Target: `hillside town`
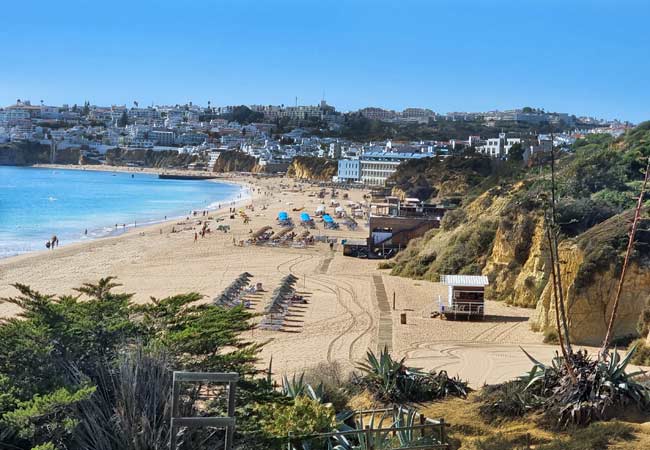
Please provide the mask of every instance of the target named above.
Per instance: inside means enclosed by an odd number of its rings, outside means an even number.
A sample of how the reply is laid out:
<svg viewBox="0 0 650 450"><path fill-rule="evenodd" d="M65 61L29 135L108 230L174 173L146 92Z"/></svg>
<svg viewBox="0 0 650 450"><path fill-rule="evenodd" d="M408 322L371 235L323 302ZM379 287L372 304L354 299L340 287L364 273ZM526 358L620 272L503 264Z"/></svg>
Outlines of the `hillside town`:
<svg viewBox="0 0 650 450"><path fill-rule="evenodd" d="M84 164L105 164L107 151L118 149L176 153L189 156L170 169L196 169L212 171L221 155L227 152L239 151L253 158L258 171L274 173L285 172L296 155L338 160L338 170L332 181L381 187L402 161L433 156L444 156L471 151L502 159L508 159L512 148L516 148L517 158L528 160L537 154L550 151L551 147L566 148L579 138L591 133L605 133L618 137L630 127L630 123L550 112L528 107L505 111L437 113L429 109L413 108L395 111L372 107L349 112L340 112L323 100L318 105L294 106L277 105L220 106L189 104L165 106L141 106L136 100L131 107L125 105L105 107L90 104L53 106L19 99L15 104L0 109L0 151L9 144L32 143L49 148L51 162L56 162L57 151L77 149ZM421 126L430 129L443 126L452 128L445 139L402 139L398 136L372 140L350 128L356 123L411 128ZM146 160L134 158L124 164L131 166L147 166ZM471 134L471 129L484 130L479 134Z"/></svg>

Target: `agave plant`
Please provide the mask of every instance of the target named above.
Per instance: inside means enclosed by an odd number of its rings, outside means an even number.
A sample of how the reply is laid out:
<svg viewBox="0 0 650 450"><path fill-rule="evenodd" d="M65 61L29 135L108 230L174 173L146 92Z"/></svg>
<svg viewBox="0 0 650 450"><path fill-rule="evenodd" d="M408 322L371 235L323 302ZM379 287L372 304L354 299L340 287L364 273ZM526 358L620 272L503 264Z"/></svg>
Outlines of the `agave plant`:
<svg viewBox="0 0 650 450"><path fill-rule="evenodd" d="M626 407L630 405L646 411L650 409L650 390L633 379L644 371L627 373L626 369L636 350L634 345L625 357L621 358L617 351L610 352L603 358L594 360L590 358L586 351L579 351L573 354L571 363L576 381L569 375L561 357L556 357L551 366L546 366L526 353L535 365L529 374L526 389L535 389L545 400L542 407L548 417L556 421L559 426L564 427L570 424L586 425L594 421L608 418L616 407Z"/></svg>
<svg viewBox="0 0 650 450"><path fill-rule="evenodd" d="M468 391L467 383L457 378L450 378L445 371L427 373L419 369L407 367L404 363L405 357L398 361L393 359L386 348L377 356L371 351L367 351L366 360L356 366L364 374L354 380L356 384L368 389L378 400L387 402L400 403L406 401L424 401L443 398L449 395L465 397Z"/></svg>
<svg viewBox="0 0 650 450"><path fill-rule="evenodd" d="M287 376L283 376L282 393L287 396L292 398L296 398L300 396L306 396L314 400L322 403L324 398L324 387L322 383L315 387L309 384L304 382L304 373L298 378L294 375L290 381Z"/></svg>

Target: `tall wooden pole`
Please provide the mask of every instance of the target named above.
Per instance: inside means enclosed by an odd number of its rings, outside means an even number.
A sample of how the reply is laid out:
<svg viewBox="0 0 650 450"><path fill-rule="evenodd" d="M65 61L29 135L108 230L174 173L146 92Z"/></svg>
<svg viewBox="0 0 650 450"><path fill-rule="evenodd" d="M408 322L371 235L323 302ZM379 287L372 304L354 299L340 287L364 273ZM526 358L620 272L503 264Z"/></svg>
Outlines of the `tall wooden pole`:
<svg viewBox="0 0 650 450"><path fill-rule="evenodd" d="M648 158L644 179L638 199L629 236L628 244L622 269L618 284L615 298L607 330L600 353L600 357L604 358L610 343L613 328L620 302L620 299L631 254L634 248L634 244L640 218L640 214L642 209L644 196L650 172L650 158Z"/></svg>

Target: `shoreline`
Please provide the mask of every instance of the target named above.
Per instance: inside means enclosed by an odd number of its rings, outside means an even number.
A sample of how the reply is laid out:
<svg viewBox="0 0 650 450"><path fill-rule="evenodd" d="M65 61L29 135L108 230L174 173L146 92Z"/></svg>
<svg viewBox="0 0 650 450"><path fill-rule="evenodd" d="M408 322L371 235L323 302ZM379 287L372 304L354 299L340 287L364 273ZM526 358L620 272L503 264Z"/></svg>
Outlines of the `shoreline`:
<svg viewBox="0 0 650 450"><path fill-rule="evenodd" d="M116 277L115 293L133 293L132 302L136 304L185 293L199 293L206 303L217 297L243 272L252 273L251 283L260 283L264 290L248 296L251 312L263 315L274 291L288 274L298 277L297 292L308 301L292 310L281 330L264 330L257 328L243 334L242 339L262 345L257 367L266 368L272 358L275 376L299 374L324 362L339 362L343 371L351 371L370 349L376 352L386 337L387 317L380 317L378 289L397 294L396 309L389 312L391 346L396 358L406 357L410 365L428 370L444 366L452 374L460 374L474 386L510 379L530 369L530 362L518 346L523 345L534 357L549 361L558 347L542 344L542 335L529 329L528 320L532 310L513 307L489 300L487 306L494 319L483 321L448 321L430 318L432 296L446 288L439 283L395 277L377 268L379 261L345 257L338 243L333 250L321 239L309 246L255 245L245 243L254 231L269 226L276 232L281 228L276 219L280 211L287 211L296 221L301 211L313 212L323 201L318 195L320 187L287 178L254 178L243 175L229 179L252 188L252 198L239 201L237 209L244 208L248 221L237 213L232 220L227 209L211 213L210 233L195 240L195 233L201 229L203 216L140 227L117 236L70 244L54 250L43 250L0 260L0 298L13 297L19 294L10 283L22 283L43 294L78 295L74 288L110 276ZM325 228L317 219L311 235L337 240L366 238L368 230L364 223L355 230ZM16 305L0 302L0 318L15 317L20 311ZM364 191L345 190L353 201L361 201ZM401 324L401 314L408 314L407 324ZM228 231L219 230L217 225L228 225Z"/></svg>
<svg viewBox="0 0 650 450"><path fill-rule="evenodd" d="M163 218L125 224L127 226L114 229L104 235L84 238L63 243L60 248L75 248L101 241L111 239L117 239L131 234L136 230L143 232L151 231L155 227L165 227L172 226L180 220L186 220L187 214L181 215L167 215ZM199 181L223 183L239 186L243 192L242 196L211 202L206 208L196 209L196 211L207 211L213 214L221 214L228 207L238 207L248 202L253 201L256 197L254 185L241 177L235 176L226 177L219 177L212 179ZM156 174L160 173L159 169L151 168L131 168L119 166L85 166L57 164L38 164L27 166L8 166L12 167L86 171L88 167L92 167L92 171L110 172ZM48 254L53 251L49 249L29 251L0 258L0 266L5 263L9 263L33 256ZM186 171L191 174L204 174L210 172ZM217 208L214 204L222 204L221 208ZM105 228L109 228L111 224L107 224Z"/></svg>

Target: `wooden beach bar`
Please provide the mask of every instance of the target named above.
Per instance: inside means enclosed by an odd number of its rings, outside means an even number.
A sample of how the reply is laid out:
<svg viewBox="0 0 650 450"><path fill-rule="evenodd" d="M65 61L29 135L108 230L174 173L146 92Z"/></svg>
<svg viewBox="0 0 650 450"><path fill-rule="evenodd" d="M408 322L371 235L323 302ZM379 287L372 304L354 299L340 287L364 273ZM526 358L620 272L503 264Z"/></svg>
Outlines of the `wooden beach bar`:
<svg viewBox="0 0 650 450"><path fill-rule="evenodd" d="M447 297L446 301L439 299L440 314L448 319L467 318L467 320L474 319L482 319L484 315L484 291L489 282L487 276L461 275L442 275L441 280L447 287Z"/></svg>

